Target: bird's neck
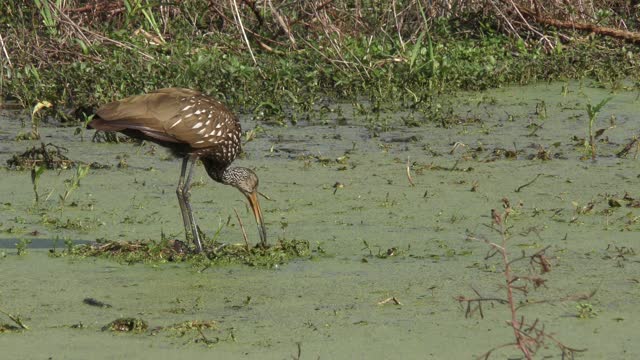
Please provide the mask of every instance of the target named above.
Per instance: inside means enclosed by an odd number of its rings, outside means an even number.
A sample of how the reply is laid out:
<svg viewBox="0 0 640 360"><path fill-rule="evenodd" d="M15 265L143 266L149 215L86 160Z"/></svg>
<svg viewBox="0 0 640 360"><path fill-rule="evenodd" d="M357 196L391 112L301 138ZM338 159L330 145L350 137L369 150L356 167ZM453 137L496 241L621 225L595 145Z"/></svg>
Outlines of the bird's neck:
<svg viewBox="0 0 640 360"><path fill-rule="evenodd" d="M219 163L210 159L204 158L200 158L208 174L214 181L227 185L234 185L235 181L236 173L239 168L220 165Z"/></svg>
<svg viewBox="0 0 640 360"><path fill-rule="evenodd" d="M227 166L223 166L219 163L214 160L204 157L199 158L202 162L209 176L215 181L221 183L228 184L224 182L225 177L224 173L229 169Z"/></svg>

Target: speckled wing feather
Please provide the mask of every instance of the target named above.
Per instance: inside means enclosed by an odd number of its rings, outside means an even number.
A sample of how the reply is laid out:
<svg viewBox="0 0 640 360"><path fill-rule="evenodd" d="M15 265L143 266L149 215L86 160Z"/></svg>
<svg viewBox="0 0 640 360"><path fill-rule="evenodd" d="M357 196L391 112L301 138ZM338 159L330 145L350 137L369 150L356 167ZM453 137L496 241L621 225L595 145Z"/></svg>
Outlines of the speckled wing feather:
<svg viewBox="0 0 640 360"><path fill-rule="evenodd" d="M143 138L165 142L182 143L187 144L194 150L209 148L216 154L219 160L230 163L240 151L240 140L241 130L239 121L222 103L197 91L178 88L166 88L150 93L131 97L104 105L96 113L98 117L91 122L90 126L100 130L115 131L135 130L140 132Z"/></svg>

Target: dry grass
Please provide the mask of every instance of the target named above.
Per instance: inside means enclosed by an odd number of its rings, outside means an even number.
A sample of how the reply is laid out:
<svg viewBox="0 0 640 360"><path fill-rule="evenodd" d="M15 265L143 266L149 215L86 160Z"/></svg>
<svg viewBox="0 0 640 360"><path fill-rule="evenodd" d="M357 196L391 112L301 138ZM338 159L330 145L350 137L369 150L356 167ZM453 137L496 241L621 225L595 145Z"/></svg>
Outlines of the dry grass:
<svg viewBox="0 0 640 360"><path fill-rule="evenodd" d="M552 48L556 42L572 39L572 35L565 33L576 29L599 33L632 41L640 41L637 31L640 20L638 6L629 1L617 0L602 1L556 0L525 1L521 0L451 0L429 1L425 0L391 1L390 8L365 1L350 2L327 0L323 1L241 0L214 2L199 6L192 0L184 0L165 4L130 1L140 7L128 8L123 1L97 0L91 1L68 0L59 8L54 1L45 2L49 10L32 6L7 7L0 16L19 17L25 27L0 29L0 53L10 66L15 66L10 56L17 48L32 55L33 64L43 60L70 61L77 56L99 61L99 54L91 50L91 44L106 43L138 51L144 56L153 57L134 46L134 42L111 38L104 33L107 28L141 27L148 31L136 33L150 42L161 42L171 38L176 20L185 19L191 26L193 32L234 34L239 42L245 44L245 49L253 54L255 46L266 51L298 50L302 48L314 49L346 67L372 65L352 63L346 58L345 40L355 37L386 37L397 40L403 49L421 39L421 33L431 31L435 22L444 19L457 19L467 22L471 19L495 19L498 30L509 35L526 39L536 39ZM38 37L40 47L33 47L31 43L20 42L25 30L33 28L41 30L28 35ZM65 51L64 44L82 43L87 50L81 53ZM46 41L42 35L48 30L59 40L57 45ZM50 13L49 27L40 19ZM311 44L323 44L321 50Z"/></svg>

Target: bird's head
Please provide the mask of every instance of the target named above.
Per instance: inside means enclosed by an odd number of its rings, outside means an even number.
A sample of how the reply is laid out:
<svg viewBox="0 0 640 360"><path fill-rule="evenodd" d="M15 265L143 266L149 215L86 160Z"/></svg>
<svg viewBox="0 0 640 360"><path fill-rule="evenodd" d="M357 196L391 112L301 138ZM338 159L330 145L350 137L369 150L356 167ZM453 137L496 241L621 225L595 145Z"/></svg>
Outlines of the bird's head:
<svg viewBox="0 0 640 360"><path fill-rule="evenodd" d="M235 167L233 168L227 168L222 175L222 183L233 186L239 190L247 199L253 211L258 226L258 230L261 240L263 246L266 245L266 229L258 199L259 192L258 191L259 180L256 174L250 169L239 167Z"/></svg>
<svg viewBox="0 0 640 360"><path fill-rule="evenodd" d="M259 180L256 174L251 170L247 168L239 167L235 167L229 168L223 173L222 179L222 183L236 187L240 191L246 196L254 192L258 191Z"/></svg>

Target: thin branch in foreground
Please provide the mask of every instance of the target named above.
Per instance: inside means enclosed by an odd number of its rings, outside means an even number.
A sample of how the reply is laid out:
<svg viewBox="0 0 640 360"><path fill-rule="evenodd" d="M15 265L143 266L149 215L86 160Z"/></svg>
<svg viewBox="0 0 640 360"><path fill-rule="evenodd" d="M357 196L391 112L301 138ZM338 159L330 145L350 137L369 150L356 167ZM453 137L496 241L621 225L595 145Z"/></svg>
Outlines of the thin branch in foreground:
<svg viewBox="0 0 640 360"><path fill-rule="evenodd" d="M472 287L477 297L458 296L456 300L461 304L466 303L465 318L470 318L476 311L484 318L482 303L495 303L509 306L510 319L506 322L512 330L515 341L495 347L479 356L478 359L488 359L496 350L508 347L513 347L519 350L526 359L531 360L541 348L547 348L546 342L553 342L562 353L563 358L567 357L572 358L575 353L587 350L568 347L548 333L540 320L536 319L532 322L527 322L524 316L517 311L525 305L548 303L553 302L546 300L530 302L527 298L527 294L531 291L530 287L537 289L545 286L546 279L541 277L552 270L550 259L546 254L549 247L540 250L529 256L523 251L521 256L510 259L510 255L507 249L507 244L509 237L509 228L506 223L511 209L507 198L501 200L505 209L502 214L495 209L491 209L491 226L485 225L499 234L500 241L492 242L488 239L467 235L467 239L482 241L490 247L486 260L497 255L501 257L500 261L503 266L504 283L500 287L506 291L506 298L485 297ZM514 270L513 265L528 258L529 275L518 275ZM565 297L562 301L569 299L575 299L575 297Z"/></svg>
<svg viewBox="0 0 640 360"><path fill-rule="evenodd" d="M233 209L237 217L239 224L241 228L247 251L250 249L249 243L248 242L248 238L244 227L240 217L238 213L234 207Z"/></svg>
<svg viewBox="0 0 640 360"><path fill-rule="evenodd" d="M253 52L245 31L240 14L238 8L236 0L230 0L231 5L233 9L233 11L234 17L240 29L244 40L246 44L252 59L255 65L257 66L258 64Z"/></svg>
<svg viewBox="0 0 640 360"><path fill-rule="evenodd" d="M7 51L2 34L0 34L0 45L2 48L4 55L7 60L9 67L10 68L14 67L13 66L10 58Z"/></svg>
<svg viewBox="0 0 640 360"><path fill-rule="evenodd" d="M488 298L483 296L474 288L471 289L476 293L477 297L475 298L468 298L463 296L459 296L455 298L459 303L461 305L466 302L465 318L470 318L477 311L480 315L481 319L485 318L484 317L484 313L481 305L485 302L492 303L496 302L500 304L506 304L507 300L499 298Z"/></svg>

